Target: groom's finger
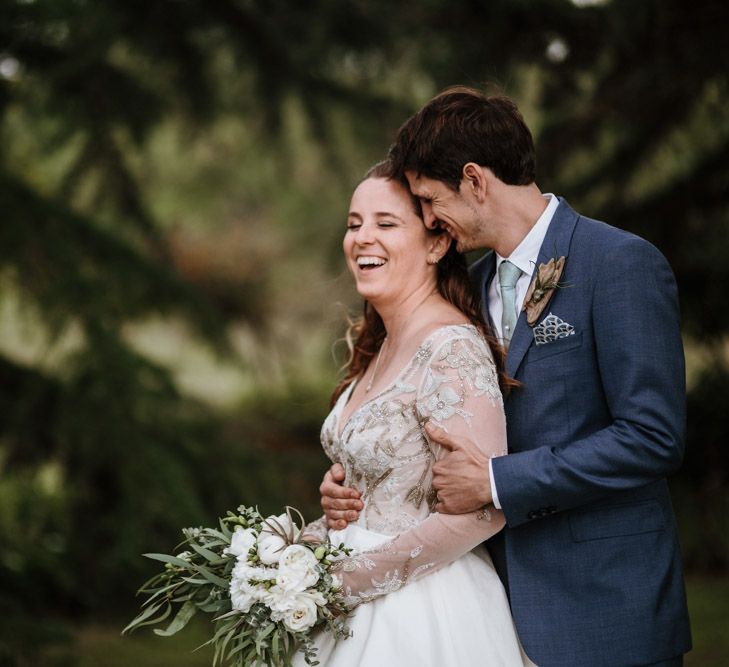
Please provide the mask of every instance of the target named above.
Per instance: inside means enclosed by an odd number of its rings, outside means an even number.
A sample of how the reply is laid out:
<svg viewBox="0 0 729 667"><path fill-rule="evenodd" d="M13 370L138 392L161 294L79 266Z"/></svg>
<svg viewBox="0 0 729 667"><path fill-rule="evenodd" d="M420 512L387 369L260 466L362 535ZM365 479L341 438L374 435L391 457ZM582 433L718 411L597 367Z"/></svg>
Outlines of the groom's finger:
<svg viewBox="0 0 729 667"><path fill-rule="evenodd" d="M334 529L344 529L349 522L356 521L359 515L359 512L352 510L338 510L331 508L326 508L324 510L328 526Z"/></svg>
<svg viewBox="0 0 729 667"><path fill-rule="evenodd" d="M436 425L432 421L428 421L425 426L425 429L429 437L434 441L443 446L448 450L453 451L462 447L462 444L443 429Z"/></svg>
<svg viewBox="0 0 729 667"><path fill-rule="evenodd" d="M359 499L361 495L359 491L348 486L344 486L340 483L334 480L329 470L325 475L323 480L319 488L320 494L322 497L322 504L325 499L333 499L350 500L355 501L353 508L358 509L360 503Z"/></svg>
<svg viewBox="0 0 729 667"><path fill-rule="evenodd" d="M328 473L334 481L340 483L344 481L345 477L345 471L343 467L340 463L334 463L330 468Z"/></svg>
<svg viewBox="0 0 729 667"><path fill-rule="evenodd" d="M323 496L320 503L322 508L328 515L330 511L339 511L341 512L350 511L355 514L362 509L362 501L355 499L342 499ZM351 518L357 518L355 516Z"/></svg>

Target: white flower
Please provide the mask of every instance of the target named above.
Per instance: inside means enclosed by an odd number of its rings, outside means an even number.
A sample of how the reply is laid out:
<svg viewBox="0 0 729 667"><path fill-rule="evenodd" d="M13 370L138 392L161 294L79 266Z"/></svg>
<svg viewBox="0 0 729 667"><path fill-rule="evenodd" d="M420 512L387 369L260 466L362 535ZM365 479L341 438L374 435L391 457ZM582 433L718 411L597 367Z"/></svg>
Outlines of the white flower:
<svg viewBox="0 0 729 667"><path fill-rule="evenodd" d="M231 572L230 595L233 609L246 613L253 604L262 600L266 594L265 586L250 582L265 580L268 578L266 571L262 568L251 567L245 560L239 560Z"/></svg>
<svg viewBox="0 0 729 667"><path fill-rule="evenodd" d="M276 535L262 532L258 538L257 551L260 561L267 565L272 565L277 563L282 552L286 545L284 539Z"/></svg>
<svg viewBox="0 0 729 667"><path fill-rule="evenodd" d="M294 632L307 630L315 625L317 618L317 609L313 600L304 598L302 599L297 599L297 604L289 611L284 614L283 621L284 625L290 630Z"/></svg>
<svg viewBox="0 0 729 667"><path fill-rule="evenodd" d="M293 599L296 593L292 591L285 590L276 584L270 587L263 596L262 601L272 612L272 620L276 621L281 620L283 612L290 608L293 603Z"/></svg>
<svg viewBox="0 0 729 667"><path fill-rule="evenodd" d="M271 621L282 621L287 628L294 632L307 631L317 622L317 607L325 605L327 601L319 591L308 591L298 592L288 591L277 585L270 588L263 601L272 610Z"/></svg>
<svg viewBox="0 0 729 667"><path fill-rule="evenodd" d="M318 566L318 561L314 553L307 546L295 544L285 548L278 561L279 568L276 582L282 589L300 592L315 585L319 579Z"/></svg>
<svg viewBox="0 0 729 667"><path fill-rule="evenodd" d="M423 382L423 394L427 396L433 393L448 379L444 376L434 373L431 368L427 368Z"/></svg>
<svg viewBox="0 0 729 667"><path fill-rule="evenodd" d="M451 387L445 387L443 390L436 393L428 398L426 405L427 409L430 413L433 419L437 421L444 421L453 415L457 411L452 407L460 403L460 399L457 393Z"/></svg>
<svg viewBox="0 0 729 667"><path fill-rule="evenodd" d="M288 542L278 533L282 531L294 541L298 536L298 531L289 518L287 514L282 514L278 516L269 516L264 520L262 530L257 539L258 551L258 555L262 563L272 565L277 563Z"/></svg>
<svg viewBox="0 0 729 667"><path fill-rule="evenodd" d="M245 529L239 525L234 532L231 538L231 544L223 550L223 555L232 555L237 557L246 556L251 547L256 543L257 534L251 529Z"/></svg>
<svg viewBox="0 0 729 667"><path fill-rule="evenodd" d="M300 532L287 513L285 513L278 515L272 515L263 520L262 531L274 534L283 530L285 534L289 537L292 542L295 542L298 538Z"/></svg>

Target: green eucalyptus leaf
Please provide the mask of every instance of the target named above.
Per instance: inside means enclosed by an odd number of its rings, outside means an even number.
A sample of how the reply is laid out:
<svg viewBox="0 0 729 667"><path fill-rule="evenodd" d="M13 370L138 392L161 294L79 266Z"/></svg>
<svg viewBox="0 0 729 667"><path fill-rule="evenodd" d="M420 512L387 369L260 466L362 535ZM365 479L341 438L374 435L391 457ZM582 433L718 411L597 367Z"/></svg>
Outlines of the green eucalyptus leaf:
<svg viewBox="0 0 729 667"><path fill-rule="evenodd" d="M220 650L222 655L225 655L227 646L230 641L234 636L236 632L237 627L233 627L227 634L220 644Z"/></svg>
<svg viewBox="0 0 729 667"><path fill-rule="evenodd" d="M259 632L256 638L255 643L256 651L259 656L264 656L267 652L267 645L268 644L264 645L264 641L268 635L274 631L276 627L276 623L271 623L265 627L262 632Z"/></svg>
<svg viewBox="0 0 729 667"><path fill-rule="evenodd" d="M156 629L154 630L155 634L162 636L170 636L175 634L186 626L190 619L194 616L197 611L195 604L191 601L187 601L179 610L175 617L170 624L165 630Z"/></svg>
<svg viewBox="0 0 729 667"><path fill-rule="evenodd" d="M191 563L177 557L165 554L153 553L145 553L144 556L151 559L159 561L165 563L169 563L186 569L190 569Z"/></svg>
<svg viewBox="0 0 729 667"><path fill-rule="evenodd" d="M272 654L274 663L279 663L279 655L280 651L279 642L280 629L277 628L273 635L271 644L272 648Z"/></svg>
<svg viewBox="0 0 729 667"><path fill-rule="evenodd" d="M210 550L196 544L190 544L191 548L210 562L219 562L227 560L227 558L223 558L218 554Z"/></svg>
<svg viewBox="0 0 729 667"><path fill-rule="evenodd" d="M140 626L141 623L156 613L165 602L159 602L158 604L147 607L123 629L121 634L123 635Z"/></svg>
<svg viewBox="0 0 729 667"><path fill-rule="evenodd" d="M210 582L206 579L193 578L189 577L183 577L182 579L186 582L190 584L199 585L209 585Z"/></svg>
<svg viewBox="0 0 729 667"><path fill-rule="evenodd" d="M143 604L142 607L147 606L162 595L181 585L176 582L155 591Z"/></svg>
<svg viewBox="0 0 729 667"><path fill-rule="evenodd" d="M198 573L204 576L208 581L225 590L228 590L229 586L229 582L222 578L209 572L206 567L200 566L197 569Z"/></svg>

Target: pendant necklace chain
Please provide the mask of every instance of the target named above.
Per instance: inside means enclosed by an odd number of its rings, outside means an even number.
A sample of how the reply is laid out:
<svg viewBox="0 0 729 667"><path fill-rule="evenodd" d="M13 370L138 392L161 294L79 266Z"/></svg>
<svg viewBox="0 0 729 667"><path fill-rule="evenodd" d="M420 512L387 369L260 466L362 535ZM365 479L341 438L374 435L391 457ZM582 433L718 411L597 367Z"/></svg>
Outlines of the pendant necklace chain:
<svg viewBox="0 0 729 667"><path fill-rule="evenodd" d="M371 389L376 378L381 357L385 347L389 339L387 335L386 335L379 350L378 351L372 375L365 388L365 394L368 394ZM423 305L431 297L435 294L437 294L437 287L429 294L414 308L410 314L411 318Z"/></svg>
<svg viewBox="0 0 729 667"><path fill-rule="evenodd" d="M372 375L365 389L365 393L368 394L372 387L377 373L380 360L384 348L388 340L386 335L378 352L373 371Z"/></svg>

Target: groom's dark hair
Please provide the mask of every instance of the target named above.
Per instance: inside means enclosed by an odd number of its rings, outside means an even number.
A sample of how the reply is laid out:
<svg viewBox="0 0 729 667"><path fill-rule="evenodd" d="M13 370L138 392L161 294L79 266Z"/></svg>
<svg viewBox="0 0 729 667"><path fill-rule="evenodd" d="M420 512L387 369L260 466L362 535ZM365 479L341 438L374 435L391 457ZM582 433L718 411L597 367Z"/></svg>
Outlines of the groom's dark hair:
<svg viewBox="0 0 729 667"><path fill-rule="evenodd" d="M460 86L447 89L432 99L402 125L389 152L389 158L398 177L403 178L405 171L414 171L417 175L440 180L456 191L462 179L462 167L469 162L489 168L497 178L509 185L527 185L535 182L536 158L532 135L515 103L505 96L488 96L474 89Z"/></svg>

